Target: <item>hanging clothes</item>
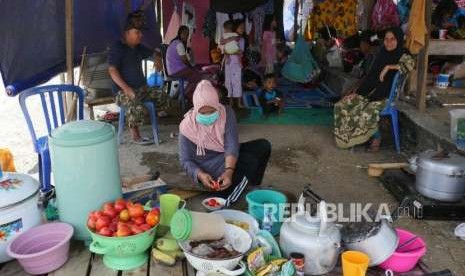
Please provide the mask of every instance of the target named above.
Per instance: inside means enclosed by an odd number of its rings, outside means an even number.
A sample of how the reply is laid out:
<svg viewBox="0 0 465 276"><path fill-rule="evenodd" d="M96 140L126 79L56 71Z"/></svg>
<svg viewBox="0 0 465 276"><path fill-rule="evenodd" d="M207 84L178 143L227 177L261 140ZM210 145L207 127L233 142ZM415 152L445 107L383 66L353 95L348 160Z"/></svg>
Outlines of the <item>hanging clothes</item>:
<svg viewBox="0 0 465 276"><path fill-rule="evenodd" d="M169 23L167 29L167 30L163 38L163 40L165 44L169 44L177 35L178 30L181 25L181 18L178 12L177 13L177 8L175 7Z"/></svg>
<svg viewBox="0 0 465 276"><path fill-rule="evenodd" d="M284 77L292 81L303 83L307 83L311 81L319 72L319 68L310 51L309 47L303 37L299 35L296 42L295 47L292 52L284 66L281 72Z"/></svg>
<svg viewBox="0 0 465 276"><path fill-rule="evenodd" d="M203 27L203 36L212 39L216 39L216 13L212 10L211 9L207 11L207 12Z"/></svg>
<svg viewBox="0 0 465 276"><path fill-rule="evenodd" d="M326 0L324 1L315 3L311 17L311 30L312 36L320 29L326 26L333 26L341 36L345 37L353 35L357 32L357 0Z"/></svg>
<svg viewBox="0 0 465 276"><path fill-rule="evenodd" d="M303 0L303 1L299 10L298 18L299 30L299 34L304 34L305 31L307 26L307 22L310 15L313 9L313 0Z"/></svg>
<svg viewBox="0 0 465 276"><path fill-rule="evenodd" d="M182 21L182 25L187 26L189 30L188 47L191 47L192 36L197 28L196 23L196 19L195 10L193 6L191 4L184 2L183 5Z"/></svg>
<svg viewBox="0 0 465 276"><path fill-rule="evenodd" d="M268 0L263 6L265 14L268 15L273 15L274 13L274 0Z"/></svg>
<svg viewBox="0 0 465 276"><path fill-rule="evenodd" d="M427 31L425 17L425 12L426 0L413 0L412 7L409 19L406 46L412 54L418 54L425 44L425 38Z"/></svg>
<svg viewBox="0 0 465 276"><path fill-rule="evenodd" d="M263 25L265 17L265 11L262 5L251 12L254 30L254 37L253 42L254 40L254 45L260 47L261 45L263 30Z"/></svg>
<svg viewBox="0 0 465 276"><path fill-rule="evenodd" d="M398 11L396 5L393 0L378 0L373 8L372 18L372 28L375 30L384 30L391 27L398 27L400 24L400 20Z"/></svg>
<svg viewBox="0 0 465 276"><path fill-rule="evenodd" d="M410 7L410 0L399 0L397 4L397 8L399 15L399 17L401 24L407 23L409 19Z"/></svg>

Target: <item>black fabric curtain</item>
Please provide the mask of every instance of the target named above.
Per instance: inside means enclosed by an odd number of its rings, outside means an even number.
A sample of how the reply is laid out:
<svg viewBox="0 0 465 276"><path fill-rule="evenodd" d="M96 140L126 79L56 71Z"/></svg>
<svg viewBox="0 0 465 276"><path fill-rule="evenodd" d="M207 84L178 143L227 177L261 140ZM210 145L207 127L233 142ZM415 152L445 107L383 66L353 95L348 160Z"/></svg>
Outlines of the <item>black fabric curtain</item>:
<svg viewBox="0 0 465 276"><path fill-rule="evenodd" d="M47 81L52 77L65 70L66 55L65 42L65 0L0 0L0 71L5 86L14 95L26 89ZM83 48L87 46L87 53L89 54L103 51L121 37L123 25L126 17L125 1L105 0L74 0L74 60L77 65L81 58ZM152 3L145 11L148 30L144 31L144 44L154 47L160 45L161 39L159 23L155 20L154 4ZM130 0L132 10L141 6L144 0Z"/></svg>
<svg viewBox="0 0 465 276"><path fill-rule="evenodd" d="M211 9L218 12L228 13L245 12L252 10L257 7L267 2L267 0L211 0Z"/></svg>

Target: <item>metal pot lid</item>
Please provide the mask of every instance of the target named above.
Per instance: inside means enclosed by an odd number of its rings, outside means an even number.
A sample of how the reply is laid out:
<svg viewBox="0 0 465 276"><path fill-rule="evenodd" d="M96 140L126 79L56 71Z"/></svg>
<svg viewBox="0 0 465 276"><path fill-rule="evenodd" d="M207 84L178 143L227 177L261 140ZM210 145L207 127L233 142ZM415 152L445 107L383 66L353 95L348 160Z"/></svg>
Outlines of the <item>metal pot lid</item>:
<svg viewBox="0 0 465 276"><path fill-rule="evenodd" d="M318 217L311 216L307 213L303 214L298 214L293 217L293 221L290 222L294 222L296 227L299 228L309 230L317 231L320 229L321 219Z"/></svg>
<svg viewBox="0 0 465 276"><path fill-rule="evenodd" d="M381 222L368 222L362 221L364 222L353 222L345 224L341 230L342 240L346 243L354 243L362 241L377 234L380 231L382 224Z"/></svg>
<svg viewBox="0 0 465 276"><path fill-rule="evenodd" d="M441 174L453 176L461 176L465 174L465 157L456 154L450 153L444 156L437 156L439 152L433 151L427 151L422 153L418 157L418 167L430 171Z"/></svg>
<svg viewBox="0 0 465 276"><path fill-rule="evenodd" d="M39 182L30 176L25 174L15 173L9 172L5 172L3 177L0 181L0 209L6 208L17 203L26 199L37 193L39 189Z"/></svg>

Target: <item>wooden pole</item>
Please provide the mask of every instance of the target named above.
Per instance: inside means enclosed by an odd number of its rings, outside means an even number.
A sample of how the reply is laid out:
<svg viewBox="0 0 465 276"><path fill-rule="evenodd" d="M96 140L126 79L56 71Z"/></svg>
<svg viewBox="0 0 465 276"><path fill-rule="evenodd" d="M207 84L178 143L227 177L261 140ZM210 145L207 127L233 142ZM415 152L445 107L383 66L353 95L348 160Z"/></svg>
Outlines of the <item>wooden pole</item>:
<svg viewBox="0 0 465 276"><path fill-rule="evenodd" d="M73 28L73 0L66 0L65 5L65 19L66 25L65 29L66 41L66 58L67 80L67 84L74 84L74 69L73 58L74 54L73 43L73 35L74 37Z"/></svg>
<svg viewBox="0 0 465 276"><path fill-rule="evenodd" d="M73 43L73 0L66 0L65 5L65 33L66 55L66 84L74 84L74 73L73 58L74 54ZM72 104L72 97L70 97L69 93L65 93L65 98L64 111L66 115Z"/></svg>
<svg viewBox="0 0 465 276"><path fill-rule="evenodd" d="M427 89L426 85L428 69L428 53L430 34L431 27L432 5L432 0L426 0L425 11L425 16L427 31L425 42L425 47L423 48L418 56L417 67L418 74L417 81L417 108L419 112L425 112L426 108L426 95Z"/></svg>
<svg viewBox="0 0 465 276"><path fill-rule="evenodd" d="M300 0L295 0L294 20L294 41L298 40L297 39L298 33L298 27L299 29L298 22L299 8L300 4Z"/></svg>

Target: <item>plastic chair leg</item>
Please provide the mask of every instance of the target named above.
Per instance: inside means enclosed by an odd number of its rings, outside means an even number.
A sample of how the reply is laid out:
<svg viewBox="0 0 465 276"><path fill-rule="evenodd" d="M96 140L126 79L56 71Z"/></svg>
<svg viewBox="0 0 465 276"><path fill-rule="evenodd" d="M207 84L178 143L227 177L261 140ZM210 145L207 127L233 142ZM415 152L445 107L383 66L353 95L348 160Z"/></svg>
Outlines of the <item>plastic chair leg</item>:
<svg viewBox="0 0 465 276"><path fill-rule="evenodd" d="M47 150L42 153L38 154L39 162L39 179L41 186L41 191L45 193L49 191L51 188L51 166L50 155L48 150Z"/></svg>
<svg viewBox="0 0 465 276"><path fill-rule="evenodd" d="M179 81L179 94L178 99L181 109L181 110L184 114L186 106L185 100L186 101L185 97L184 86L184 81L185 80L181 79Z"/></svg>
<svg viewBox="0 0 465 276"><path fill-rule="evenodd" d="M396 110L392 110L391 113L392 124L393 132L395 143L395 145L397 153L400 153L400 137L399 133L398 116L398 111Z"/></svg>
<svg viewBox="0 0 465 276"><path fill-rule="evenodd" d="M158 130L157 116L155 103L151 102L144 102L145 107L148 109L151 121L152 130L153 134L153 138L156 145L159 145Z"/></svg>
<svg viewBox="0 0 465 276"><path fill-rule="evenodd" d="M125 111L126 111L124 107L122 106L121 105L120 110L118 126L118 134L117 132L118 138L118 144L121 144L123 141L123 132L125 124Z"/></svg>

